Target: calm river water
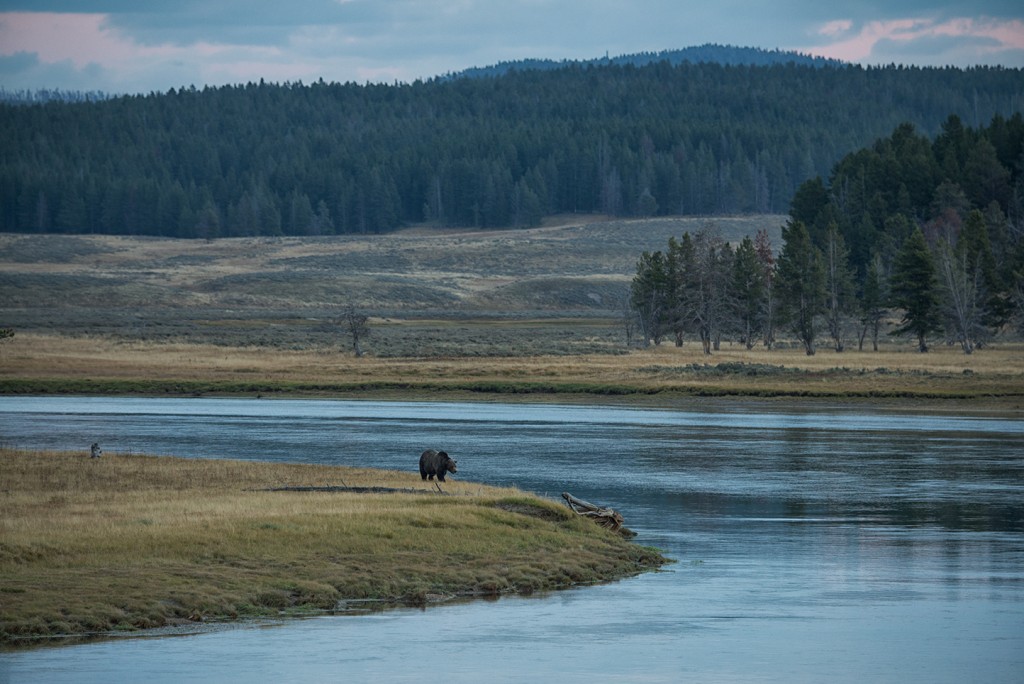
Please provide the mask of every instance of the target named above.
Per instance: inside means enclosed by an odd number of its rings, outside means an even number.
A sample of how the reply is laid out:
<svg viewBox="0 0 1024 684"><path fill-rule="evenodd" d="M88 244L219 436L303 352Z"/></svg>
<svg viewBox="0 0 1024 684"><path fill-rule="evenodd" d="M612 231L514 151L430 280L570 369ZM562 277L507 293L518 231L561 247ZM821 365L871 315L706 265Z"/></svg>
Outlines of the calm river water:
<svg viewBox="0 0 1024 684"><path fill-rule="evenodd" d="M216 458L313 462L416 470L420 450L443 447L460 461L457 478L519 487L556 498L563 490L621 511L641 543L656 546L677 561L662 571L606 585L549 594L353 616L323 617L174 637L136 638L0 655L0 682L354 681L445 682L511 681L1024 682L1024 419L908 413L855 408L697 401L677 410L537 405L292 400L61 398L0 397L0 440L7 446L83 450L97 440L105 450Z"/></svg>

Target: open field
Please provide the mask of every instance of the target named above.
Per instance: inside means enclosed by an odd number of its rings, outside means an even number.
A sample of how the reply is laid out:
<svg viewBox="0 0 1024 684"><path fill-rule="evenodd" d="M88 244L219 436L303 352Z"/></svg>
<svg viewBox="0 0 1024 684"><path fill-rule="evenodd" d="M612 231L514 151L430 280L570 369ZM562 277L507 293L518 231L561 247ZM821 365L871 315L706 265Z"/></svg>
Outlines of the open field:
<svg viewBox="0 0 1024 684"><path fill-rule="evenodd" d="M625 342L620 317L637 259L644 250L665 249L669 237L715 225L727 239L738 240L766 227L778 245L782 216L587 222L591 217L568 217L569 223L527 230L481 232L416 229L391 235L308 238L245 238L205 241L100 236L0 235L0 324L20 331L108 335L124 339L190 341L237 346L255 345L288 349L336 348L344 343L332 321L351 303L377 322L366 348L377 357L472 355L569 354L620 350ZM515 326L490 325L515 320Z"/></svg>
<svg viewBox="0 0 1024 684"><path fill-rule="evenodd" d="M352 601L371 600L423 604L462 597L538 591L624 577L657 567L666 561L655 550L637 545L571 513L562 505L516 490L450 480L442 485L445 495L412 473L306 465L106 454L96 461L83 454L0 450L0 644L25 645L61 635L95 635L208 621L344 610ZM265 491L284 486L384 487L403 492L357 493L342 491Z"/></svg>
<svg viewBox="0 0 1024 684"><path fill-rule="evenodd" d="M0 349L0 393L79 393L204 394L368 396L399 395L408 398L490 397L564 400L572 397L605 401L610 399L666 403L687 396L862 398L871 399L964 401L978 407L987 406L1024 411L1024 345L1005 343L967 356L954 347L940 347L922 355L911 345L890 345L882 352L822 351L808 358L800 349L748 350L740 346L726 347L709 357L695 344L660 347L615 354L426 358L356 358L348 352L333 350L288 350L181 343L136 342L99 337L72 337L25 334L6 341Z"/></svg>
<svg viewBox="0 0 1024 684"><path fill-rule="evenodd" d="M202 393L441 396L592 397L666 401L692 395L961 400L1020 409L1024 392L1024 344L1003 338L969 356L934 341L930 354L917 354L911 341L883 337L882 352L831 351L824 342L812 358L784 339L775 350L728 345L709 357L695 343L644 350L628 347L622 316L628 287L640 252L665 248L668 238L713 225L731 242L766 228L778 249L783 216L737 218L600 221L593 217L567 217L562 222L531 230L479 232L415 228L394 235L309 238L238 238L208 242L108 236L0 235L0 327L13 327L16 337L0 341L0 392L198 394ZM349 303L370 317L371 335L362 345L367 355L354 359L343 327L335 322Z"/></svg>

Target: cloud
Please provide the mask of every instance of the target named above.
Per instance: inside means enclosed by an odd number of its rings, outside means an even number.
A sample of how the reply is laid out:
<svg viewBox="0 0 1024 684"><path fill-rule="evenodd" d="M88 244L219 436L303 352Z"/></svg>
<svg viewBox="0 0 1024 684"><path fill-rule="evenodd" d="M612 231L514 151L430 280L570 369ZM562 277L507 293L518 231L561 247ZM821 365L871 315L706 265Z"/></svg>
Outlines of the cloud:
<svg viewBox="0 0 1024 684"><path fill-rule="evenodd" d="M819 33L825 36L840 36L848 33L853 26L853 22L848 19L843 19L841 20L835 20L827 22L820 28Z"/></svg>
<svg viewBox="0 0 1024 684"><path fill-rule="evenodd" d="M0 56L0 78L11 74L15 74L34 69L39 67L40 63L37 54L21 51L8 55Z"/></svg>
<svg viewBox="0 0 1024 684"><path fill-rule="evenodd" d="M34 91L40 89L39 84L46 84L47 88L75 91L98 91L110 93L117 92L114 88L114 82L104 77L103 71L97 64L88 64L78 68L69 60L48 63L40 61L36 54L25 52L19 52L14 54L0 56L0 82L6 89ZM89 83L84 88L82 83Z"/></svg>
<svg viewBox="0 0 1024 684"><path fill-rule="evenodd" d="M98 43L103 42L100 26L104 19L103 15L83 14L17 12L0 15L0 43L5 54L20 52L35 53L42 62L53 62L68 60L80 66L91 61L99 49Z"/></svg>
<svg viewBox="0 0 1024 684"><path fill-rule="evenodd" d="M101 89L111 92L144 92L191 84L244 82L262 77L274 80L297 80L294 74L303 71L303 66L275 47L263 45L237 46L223 43L195 42L183 47L172 43L141 44L113 26L106 14L41 13L0 13L0 56L19 59L9 59L0 84L9 87L54 87L66 89Z"/></svg>
<svg viewBox="0 0 1024 684"><path fill-rule="evenodd" d="M850 20L830 21L818 27L818 34L828 40L803 50L811 54L868 64L901 63L938 66L958 64L963 66L998 63L1008 66L1024 66L1024 21L1019 19L999 20L988 17L958 17L941 20L918 17L866 22L857 26Z"/></svg>
<svg viewBox="0 0 1024 684"><path fill-rule="evenodd" d="M141 45L164 45L187 46L199 43L214 43L232 45L282 46L288 42L289 36L297 27L348 22L359 15L358 1L344 5L333 0L304 0L300 2L271 2L255 0L183 0L177 3L164 0L151 1L137 3L132 10L108 14L109 25ZM373 4L386 5L390 3L382 2Z"/></svg>
<svg viewBox="0 0 1024 684"><path fill-rule="evenodd" d="M0 0L0 58L9 58L0 76L0 87L102 89L114 92L145 92L189 85L216 85L254 81L408 81L519 58L582 59L711 43L796 50L855 62L971 65L981 63L1024 66L1022 11L1008 0L955 0L939 6L932 0L881 3L876 0L850 0L837 12L834 5L808 0L778 0L770 5L741 0L697 4L666 0L511 0L309 0L297 3L263 0ZM978 17L971 4L983 5L988 17Z"/></svg>

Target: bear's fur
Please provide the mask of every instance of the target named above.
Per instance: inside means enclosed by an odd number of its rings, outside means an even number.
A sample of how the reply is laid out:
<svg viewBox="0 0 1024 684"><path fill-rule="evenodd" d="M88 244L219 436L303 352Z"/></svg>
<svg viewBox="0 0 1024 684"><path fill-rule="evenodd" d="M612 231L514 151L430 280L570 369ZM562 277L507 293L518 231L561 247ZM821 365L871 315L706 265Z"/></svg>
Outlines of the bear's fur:
<svg viewBox="0 0 1024 684"><path fill-rule="evenodd" d="M433 479L435 474L439 482L444 482L446 472L457 473L456 461L450 458L446 452L429 449L422 453L419 463L420 472L422 480Z"/></svg>

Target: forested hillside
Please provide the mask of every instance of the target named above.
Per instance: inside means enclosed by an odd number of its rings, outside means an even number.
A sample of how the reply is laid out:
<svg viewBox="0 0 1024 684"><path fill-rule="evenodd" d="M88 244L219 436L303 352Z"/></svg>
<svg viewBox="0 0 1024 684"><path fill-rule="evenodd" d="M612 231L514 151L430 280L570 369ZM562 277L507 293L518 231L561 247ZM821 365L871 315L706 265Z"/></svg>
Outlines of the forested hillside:
<svg viewBox="0 0 1024 684"><path fill-rule="evenodd" d="M724 337L733 337L751 347L759 341L770 347L778 330L790 331L811 355L817 338L824 330L840 352L854 335L862 346L869 335L876 351L879 337L891 316L902 318L891 333L916 337L920 351L928 351L929 339L939 335L970 353L1003 332L1024 331L1024 117L1019 113L1007 120L998 115L988 127L969 128L956 116L949 117L934 140L917 133L911 124L901 124L891 135L842 158L825 181L816 176L798 189L777 251L765 231L731 246L713 229L670 239L666 250L642 253L631 289L632 302L647 340L673 335L679 344L687 333L701 337L706 353Z"/></svg>
<svg viewBox="0 0 1024 684"><path fill-rule="evenodd" d="M768 50L757 48L706 44L679 49L638 53L584 60L566 60L532 59L503 62L491 66L472 68L456 73L453 77L493 77L517 70L549 70L575 65L583 66L626 65L641 67L660 62L667 62L671 65L708 63L737 66L763 66L781 64L793 64L811 66L844 66L842 61L812 56L790 51Z"/></svg>
<svg viewBox="0 0 1024 684"><path fill-rule="evenodd" d="M826 176L840 158L909 122L924 135L934 135L952 113L971 126L987 125L994 115L1012 116L1024 103L1024 79L1020 70L996 68L954 69L814 67L791 64L747 66L661 62L642 67L610 65L512 72L492 79L441 79L396 85L298 84L195 88L92 102L0 105L0 231L105 233L193 237L384 232L411 222L496 228L536 225L546 214L593 211L619 217L786 212L797 188L810 178Z"/></svg>

